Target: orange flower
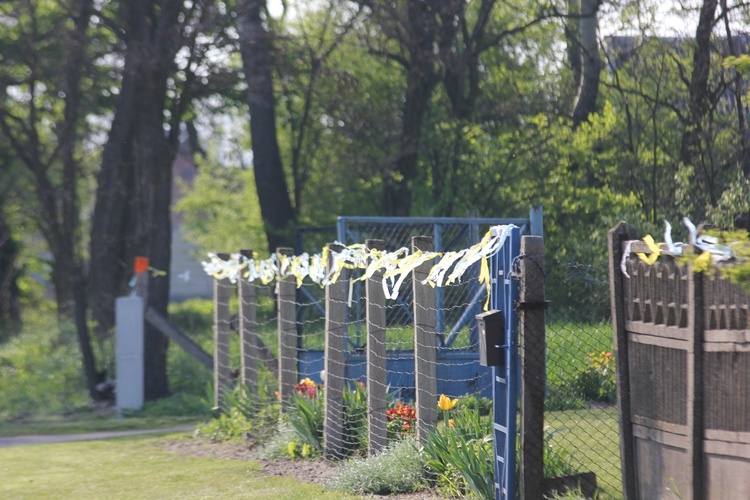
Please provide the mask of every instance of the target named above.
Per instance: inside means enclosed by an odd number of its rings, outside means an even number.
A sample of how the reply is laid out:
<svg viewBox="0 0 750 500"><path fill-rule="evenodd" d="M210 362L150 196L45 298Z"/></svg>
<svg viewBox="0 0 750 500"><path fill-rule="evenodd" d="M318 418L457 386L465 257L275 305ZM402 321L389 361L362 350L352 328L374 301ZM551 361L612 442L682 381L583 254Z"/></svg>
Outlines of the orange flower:
<svg viewBox="0 0 750 500"><path fill-rule="evenodd" d="M451 418L451 419L448 420L448 426L451 428L453 428L455 424L455 420Z"/></svg>

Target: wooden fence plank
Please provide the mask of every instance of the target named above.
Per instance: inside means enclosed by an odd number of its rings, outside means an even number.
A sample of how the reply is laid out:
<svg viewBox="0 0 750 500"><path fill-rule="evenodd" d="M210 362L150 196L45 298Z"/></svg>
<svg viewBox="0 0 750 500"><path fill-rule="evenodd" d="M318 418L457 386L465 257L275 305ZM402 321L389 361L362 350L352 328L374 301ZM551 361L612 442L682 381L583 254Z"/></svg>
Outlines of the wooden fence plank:
<svg viewBox="0 0 750 500"><path fill-rule="evenodd" d="M387 445L387 423L386 412L387 408L386 325L386 306L385 295L382 287L383 271L378 269L367 281L365 286L367 303L366 310L367 338L367 381L368 433L368 452L371 456L383 450ZM365 243L368 249L382 251L385 247L385 241L381 240L368 239Z"/></svg>
<svg viewBox="0 0 750 500"><path fill-rule="evenodd" d="M279 369L278 373L280 398L283 403L287 403L290 396L294 393L297 380L297 364L298 360L296 320L296 278L291 275L277 279L278 348L279 356ZM294 251L290 248L278 248L277 255L280 264L285 256L294 256Z"/></svg>
<svg viewBox="0 0 750 500"><path fill-rule="evenodd" d="M687 470L690 491L686 493L686 498L695 500L706 498L704 487L704 459L703 442L704 420L703 412L704 408L703 385L704 378L703 367L703 342L705 325L704 314L704 273L698 273L689 268L688 281L688 326L692 334L688 340L687 359L687 409L688 445L687 449L689 469Z"/></svg>
<svg viewBox="0 0 750 500"><path fill-rule="evenodd" d="M632 425L630 418L631 412L630 389L628 365L628 336L625 326L626 317L624 276L620 268L623 252L623 242L636 239L636 230L622 222L608 232L610 293L614 342L617 373L617 390L618 412L620 431L620 452L622 467L623 492L624 498L632 499L637 498L635 477L634 448Z"/></svg>
<svg viewBox="0 0 750 500"><path fill-rule="evenodd" d="M225 393L229 389L231 382L231 373L229 347L230 337L230 315L229 306L231 285L228 279L214 279L214 286L214 401L215 407L220 407ZM225 253L218 253L218 257L224 260L228 260L230 256Z"/></svg>
<svg viewBox="0 0 750 500"><path fill-rule="evenodd" d="M521 274L519 296L520 307L519 330L522 386L521 391L521 445L520 476L520 498L526 500L534 500L544 497L544 470L543 465L544 431L545 363L545 301L544 244L541 236L522 236L520 252L521 256L520 267Z"/></svg>
<svg viewBox="0 0 750 500"><path fill-rule="evenodd" d="M324 456L329 459L340 459L344 457L344 404L343 397L345 378L345 352L348 279L346 270L342 270L336 282L327 284L325 288L325 355L324 359L325 379L324 404L325 402L323 439L324 441ZM341 251L344 247L337 244L328 244L329 253L327 269L333 269L333 253Z"/></svg>
<svg viewBox="0 0 750 500"><path fill-rule="evenodd" d="M196 343L181 331L168 322L168 320L153 308L148 308L145 315L145 319L148 323L177 344L184 350L208 369L213 369L214 363L212 356L206 352Z"/></svg>
<svg viewBox="0 0 750 500"><path fill-rule="evenodd" d="M258 390L258 371L259 349L257 332L256 289L256 284L240 277L238 283L239 319L240 352L241 364L241 381L252 394ZM244 249L239 252L243 258L252 259L252 250Z"/></svg>
<svg viewBox="0 0 750 500"><path fill-rule="evenodd" d="M428 275L433 263L428 261L423 263L412 272L412 276L415 344L415 377L417 424L417 437L420 442L424 442L429 434L435 427L438 418L437 405L438 398L436 370L437 338L435 300L435 291L430 285L421 283ZM412 237L412 254L419 251L426 252L431 252L433 248L432 238L424 236Z"/></svg>

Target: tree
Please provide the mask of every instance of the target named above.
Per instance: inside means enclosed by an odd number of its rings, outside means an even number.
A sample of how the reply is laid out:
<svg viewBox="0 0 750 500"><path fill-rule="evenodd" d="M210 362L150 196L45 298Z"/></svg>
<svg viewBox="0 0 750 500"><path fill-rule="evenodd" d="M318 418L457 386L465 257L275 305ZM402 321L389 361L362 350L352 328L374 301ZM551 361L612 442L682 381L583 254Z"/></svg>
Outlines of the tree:
<svg viewBox="0 0 750 500"><path fill-rule="evenodd" d="M296 219L283 169L277 138L275 103L275 95L273 85L273 37L262 14L266 7L266 0L238 0L237 9L237 25L240 38L240 50L247 87L247 97L249 108L254 172L261 212L266 230L269 251L274 252L277 247L291 245L289 230Z"/></svg>
<svg viewBox="0 0 750 500"><path fill-rule="evenodd" d="M600 74L602 65L599 53L599 45L597 37L598 24L597 19L597 13L601 4L601 0L581 0L581 17L578 23L580 38L580 49L576 52L581 61L573 64L574 74L578 79L577 84L577 91L572 113L574 128L587 119L589 115L595 111L599 87Z"/></svg>
<svg viewBox="0 0 750 500"><path fill-rule="evenodd" d="M4 71L0 72L0 125L15 155L27 170L36 201L34 218L54 257L52 276L55 289L59 315L75 321L88 390L93 399L100 396L96 388L97 371L87 323L87 300L80 216L80 201L79 184L84 172L79 140L85 132L85 116L93 104L90 96L84 89L93 87L92 55L88 50L93 0L77 0L63 6L32 0L26 0L1 7L3 14L14 20L14 36L25 42L22 47L2 51ZM59 22L61 18L66 20L61 31ZM3 44L11 43L12 39L5 38Z"/></svg>
<svg viewBox="0 0 750 500"><path fill-rule="evenodd" d="M134 0L118 4L117 19L109 19L123 45L122 80L110 131L102 155L102 165L97 177L96 203L92 222L91 245L92 313L100 336L110 335L114 322L114 299L126 293L134 256L148 256L152 268L163 271L169 269L171 240L170 213L173 162L179 141L180 124L188 112L193 99L214 93L216 80L231 88L235 80L228 76L223 62L212 63L205 55L210 50L225 50L228 43L220 9L211 2L189 2L181 0ZM145 332L144 361L145 398L154 399L167 395L169 391L166 369L167 339L158 331L148 325ZM169 280L162 276L149 280L147 306L166 316L169 297Z"/></svg>

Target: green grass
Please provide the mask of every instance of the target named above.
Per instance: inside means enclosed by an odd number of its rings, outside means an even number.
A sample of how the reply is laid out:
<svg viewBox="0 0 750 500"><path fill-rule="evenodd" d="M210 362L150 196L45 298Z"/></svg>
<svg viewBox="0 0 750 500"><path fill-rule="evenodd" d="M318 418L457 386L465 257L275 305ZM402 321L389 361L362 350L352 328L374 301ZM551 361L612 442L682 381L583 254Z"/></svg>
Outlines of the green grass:
<svg viewBox="0 0 750 500"><path fill-rule="evenodd" d="M248 498L319 499L356 498L325 490L321 487L282 476L266 477L260 474L258 462L226 459L192 457L164 449L165 438L144 437L47 445L22 446L0 449L0 498L58 498L95 499L102 498L132 499L191 498Z"/></svg>
<svg viewBox="0 0 750 500"><path fill-rule="evenodd" d="M108 416L96 418L68 421L52 418L50 420L30 423L0 423L0 437L10 437L26 435L48 435L75 434L93 432L144 429L158 429L182 425L197 425L202 421L193 416L124 418L119 419Z"/></svg>
<svg viewBox="0 0 750 500"><path fill-rule="evenodd" d="M619 451L619 430L616 409L580 409L545 413L545 424L549 432L559 430L552 440L552 445L564 447L570 454L571 459L580 465L582 470L595 472L600 492L600 499L622 499L622 492Z"/></svg>

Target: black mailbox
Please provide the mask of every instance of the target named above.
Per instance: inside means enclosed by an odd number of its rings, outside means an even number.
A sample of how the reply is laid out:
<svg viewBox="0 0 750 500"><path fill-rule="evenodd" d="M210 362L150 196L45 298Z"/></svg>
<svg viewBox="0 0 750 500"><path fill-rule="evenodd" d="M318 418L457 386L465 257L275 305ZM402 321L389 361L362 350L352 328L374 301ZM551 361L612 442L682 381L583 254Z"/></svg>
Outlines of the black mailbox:
<svg viewBox="0 0 750 500"><path fill-rule="evenodd" d="M492 310L476 315L478 323L480 364L484 366L503 366L505 358L504 353L505 345L505 337L504 316L502 311L498 310Z"/></svg>

